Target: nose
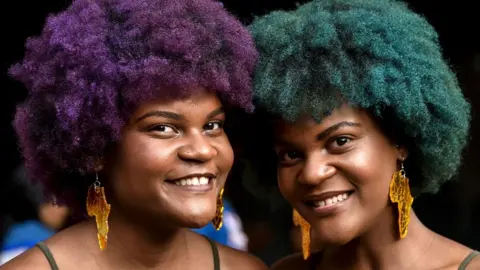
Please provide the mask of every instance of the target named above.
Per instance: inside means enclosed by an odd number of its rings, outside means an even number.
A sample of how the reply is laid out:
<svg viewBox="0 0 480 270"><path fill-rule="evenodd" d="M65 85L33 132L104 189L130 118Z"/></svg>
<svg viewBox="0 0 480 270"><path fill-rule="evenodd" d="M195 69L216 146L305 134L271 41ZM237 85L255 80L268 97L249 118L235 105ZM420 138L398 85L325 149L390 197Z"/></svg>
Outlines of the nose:
<svg viewBox="0 0 480 270"><path fill-rule="evenodd" d="M210 160L218 154L217 150L214 148L208 138L206 138L203 134L199 133L197 134L193 134L188 138L188 142L178 150L178 155L182 160L201 163L206 162Z"/></svg>
<svg viewBox="0 0 480 270"><path fill-rule="evenodd" d="M329 178L333 176L336 172L336 168L329 163L328 157L326 157L321 153L316 153L307 157L305 161L305 165L298 179L301 184L310 185L317 185Z"/></svg>

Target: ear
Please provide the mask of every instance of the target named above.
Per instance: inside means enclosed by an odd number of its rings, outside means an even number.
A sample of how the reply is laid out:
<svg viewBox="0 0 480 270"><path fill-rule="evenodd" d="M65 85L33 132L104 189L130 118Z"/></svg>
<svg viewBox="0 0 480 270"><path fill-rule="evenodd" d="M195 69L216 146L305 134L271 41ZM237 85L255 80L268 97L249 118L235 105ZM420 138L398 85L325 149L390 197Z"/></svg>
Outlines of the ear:
<svg viewBox="0 0 480 270"><path fill-rule="evenodd" d="M103 170L104 168L104 160L101 156L99 159L98 157L95 163L95 172L99 172Z"/></svg>
<svg viewBox="0 0 480 270"><path fill-rule="evenodd" d="M408 155L408 149L407 151L406 147L400 145L396 145L397 151L397 159L401 161L405 161L407 159Z"/></svg>

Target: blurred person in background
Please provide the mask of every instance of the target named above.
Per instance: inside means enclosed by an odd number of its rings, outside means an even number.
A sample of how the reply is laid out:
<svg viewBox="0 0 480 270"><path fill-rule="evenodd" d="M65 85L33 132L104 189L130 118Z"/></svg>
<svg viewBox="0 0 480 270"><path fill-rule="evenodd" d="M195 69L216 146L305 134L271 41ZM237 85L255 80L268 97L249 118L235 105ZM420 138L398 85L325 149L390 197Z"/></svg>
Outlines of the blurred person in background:
<svg viewBox="0 0 480 270"><path fill-rule="evenodd" d="M6 227L5 232L2 237L0 255L0 265L3 264L22 253L36 244L49 238L56 232L64 228L67 224L70 210L65 206L57 206L45 200L43 196L43 191L39 184L31 183L27 178L24 166L19 166L14 173L10 182L10 187L4 187L3 192L3 198L8 202L3 206L6 208L4 212L3 222Z"/></svg>

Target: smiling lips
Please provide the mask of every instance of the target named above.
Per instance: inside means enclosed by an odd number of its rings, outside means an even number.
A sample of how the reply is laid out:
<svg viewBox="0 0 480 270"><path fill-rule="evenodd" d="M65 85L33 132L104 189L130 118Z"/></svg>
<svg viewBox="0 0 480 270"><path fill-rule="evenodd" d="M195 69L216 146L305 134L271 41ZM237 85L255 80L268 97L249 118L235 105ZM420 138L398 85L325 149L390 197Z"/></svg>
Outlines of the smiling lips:
<svg viewBox="0 0 480 270"><path fill-rule="evenodd" d="M330 192L319 195L310 196L305 202L308 205L315 208L320 208L336 204L344 201L348 199L352 192L350 191L343 191L341 192Z"/></svg>
<svg viewBox="0 0 480 270"><path fill-rule="evenodd" d="M335 204L343 201L347 199L349 195L348 193L344 193L337 196L334 196L325 200L319 201L314 201L314 206L317 207L323 207L329 205Z"/></svg>
<svg viewBox="0 0 480 270"><path fill-rule="evenodd" d="M211 179L212 178L202 177L194 177L192 178L188 178L174 181L173 183L177 185L178 186L191 186L208 185Z"/></svg>
<svg viewBox="0 0 480 270"><path fill-rule="evenodd" d="M183 177L171 180L166 181L173 184L174 184L178 186L208 186L212 181L215 177L215 175L210 173L205 173L207 174L194 174L196 175L191 174Z"/></svg>

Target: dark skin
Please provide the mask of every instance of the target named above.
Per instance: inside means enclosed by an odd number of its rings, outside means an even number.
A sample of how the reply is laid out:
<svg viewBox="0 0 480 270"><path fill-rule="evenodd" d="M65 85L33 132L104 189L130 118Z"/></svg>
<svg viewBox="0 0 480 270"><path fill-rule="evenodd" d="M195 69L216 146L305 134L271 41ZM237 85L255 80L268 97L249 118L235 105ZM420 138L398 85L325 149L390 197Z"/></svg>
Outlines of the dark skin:
<svg viewBox="0 0 480 270"><path fill-rule="evenodd" d="M278 155L278 185L283 195L298 212L311 224L315 242L314 246L321 247L320 259L314 269L383 269L394 270L457 269L462 261L472 250L460 244L439 235L425 227L412 210L408 233L404 239L399 239L396 205L389 202L389 185L393 174L400 169L401 162L408 158L408 152L387 138L370 115L361 110L343 106L319 123L306 116L295 123L278 122L276 126L276 140L275 149ZM272 269L312 269L299 253L281 260L274 265ZM338 203L322 208L320 201L346 191L349 197ZM475 258L466 269L480 269L480 258Z"/></svg>
<svg viewBox="0 0 480 270"><path fill-rule="evenodd" d="M90 220L77 224L57 234L46 241L60 269L206 269L211 270L214 266L211 246L204 237L189 230L207 225L215 217L217 194L223 186L233 163L233 151L223 128L225 116L221 103L215 93L201 89L194 94L185 98L172 100L156 100L140 105L123 130L122 138L114 152L106 158L104 163L99 166L101 183L107 188L107 199L111 206L109 222L110 228L107 249L100 251L97 241L95 220ZM219 245L221 269L266 269L265 265L258 259L243 252ZM1 267L2 270L25 269L34 265L37 270L51 269L45 257L38 248L33 248ZM202 186L184 186L175 184L174 180L192 179L194 178L209 177L209 183Z"/></svg>

